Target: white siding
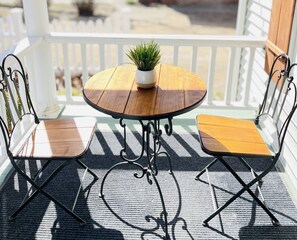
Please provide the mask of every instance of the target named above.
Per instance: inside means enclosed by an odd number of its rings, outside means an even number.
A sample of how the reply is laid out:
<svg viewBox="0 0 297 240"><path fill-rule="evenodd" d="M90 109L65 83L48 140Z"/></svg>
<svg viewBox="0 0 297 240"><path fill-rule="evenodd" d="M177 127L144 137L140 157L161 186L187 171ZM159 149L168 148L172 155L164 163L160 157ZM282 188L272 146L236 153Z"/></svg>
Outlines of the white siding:
<svg viewBox="0 0 297 240"><path fill-rule="evenodd" d="M297 171L296 173L297 165L297 138L296 140L297 132L297 111L294 116L288 132L288 135L286 139L286 143L284 148L283 155L282 160L281 158L282 167L288 175L290 180L291 180L291 186L293 190L294 188L294 194L296 202L297 202ZM297 62L297 46L296 42L297 38L297 7L295 7L294 19L292 29L291 39L289 51L289 55L291 58L291 62ZM295 67L294 72L294 76L295 82L297 85L297 67Z"/></svg>
<svg viewBox="0 0 297 240"><path fill-rule="evenodd" d="M272 0L246 0L247 4L246 8L245 21L243 31L243 35L256 36L261 36L266 37L268 36L270 16L271 14ZM297 191L297 156L296 152L297 146L296 136L297 132L297 112L290 126L283 150L280 163L277 167L283 171L284 169L290 182L288 187L292 190L296 201ZM265 49L256 50L256 54L252 76L252 91L251 100L259 103L262 99L266 81L268 77L264 70L265 56ZM240 86L244 86L244 83L246 75L246 69L248 52L244 51L242 55L239 79ZM291 48L289 54L292 58L292 62L297 60L297 53L296 44L290 44ZM295 13L293 31L296 35L297 18ZM297 82L297 68L295 71L295 82ZM241 93L239 90L237 97L241 99ZM291 37L293 42L296 37Z"/></svg>
<svg viewBox="0 0 297 240"><path fill-rule="evenodd" d="M247 4L246 9L244 26L243 31L243 35L254 36L261 36L266 37L268 36L270 15L271 13L272 0L246 0ZM253 66L252 79L252 83L251 87L252 91L250 101L256 101L258 104L262 98L262 94L264 90L264 83L267 79L267 75L264 70L265 56L265 49L256 49L255 61ZM240 70L239 75L239 90L237 96L240 100L244 91L243 87L246 80L247 75L246 71L249 53L247 50L243 50L242 54Z"/></svg>

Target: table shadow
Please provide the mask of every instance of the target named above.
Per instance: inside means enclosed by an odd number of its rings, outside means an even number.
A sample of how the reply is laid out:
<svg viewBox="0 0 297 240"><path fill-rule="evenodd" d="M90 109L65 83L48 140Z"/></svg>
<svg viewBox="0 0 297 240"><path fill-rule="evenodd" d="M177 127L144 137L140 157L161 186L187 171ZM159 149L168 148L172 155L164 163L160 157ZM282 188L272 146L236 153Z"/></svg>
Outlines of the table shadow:
<svg viewBox="0 0 297 240"><path fill-rule="evenodd" d="M147 237L153 237L153 239L164 239L165 233L161 235L161 234L157 233L157 230L162 229L163 232L164 230L164 217L163 219L164 212L160 213L160 216L156 217L149 215L145 215L145 220L148 222L154 221L156 223L155 227L154 227L150 229L146 229L129 222L124 218L118 215L107 202L106 198L102 197L103 201L105 205L114 216L123 223L132 228L141 231L141 239L144 240L149 238ZM177 188L178 196L178 206L174 216L172 220L168 219L168 232L170 236L170 239L175 240L179 239L175 236L175 230L176 226L179 222L183 224L182 228L186 233L186 235L190 237L187 239L194 239L189 230L188 229L186 220L180 216L181 211L182 207L182 199L180 187L174 173L171 173L172 177ZM161 200L159 204L161 205ZM165 207L166 205L166 200L165 202Z"/></svg>

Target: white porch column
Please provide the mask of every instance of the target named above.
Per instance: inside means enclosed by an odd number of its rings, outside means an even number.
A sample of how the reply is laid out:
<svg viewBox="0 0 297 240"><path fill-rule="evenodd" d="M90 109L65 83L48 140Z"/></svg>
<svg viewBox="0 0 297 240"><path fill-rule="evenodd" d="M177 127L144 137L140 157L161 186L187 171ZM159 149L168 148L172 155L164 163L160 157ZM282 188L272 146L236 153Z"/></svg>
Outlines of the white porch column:
<svg viewBox="0 0 297 240"><path fill-rule="evenodd" d="M57 103L55 80L52 61L51 47L50 44L44 41L37 49L33 51L31 62L32 60L33 70L32 72L34 76L32 76L30 83L34 85L32 88L34 96L33 99L35 107L37 111L39 117L48 117L53 118L58 116L60 109L59 105ZM27 30L27 34L29 38L40 37L41 38L49 33L49 19L48 14L47 1L45 0L31 1L33 0L23 0L24 15L25 19L25 23Z"/></svg>
<svg viewBox="0 0 297 240"><path fill-rule="evenodd" d="M242 58L241 60L242 50L240 49L236 49L234 64L233 71L232 79L231 96L231 101L233 101L237 99L239 94L237 91L238 86L240 78L240 69ZM240 0L238 3L237 17L236 28L236 35L244 35L246 17L248 2L248 0ZM239 89L240 92L243 89Z"/></svg>

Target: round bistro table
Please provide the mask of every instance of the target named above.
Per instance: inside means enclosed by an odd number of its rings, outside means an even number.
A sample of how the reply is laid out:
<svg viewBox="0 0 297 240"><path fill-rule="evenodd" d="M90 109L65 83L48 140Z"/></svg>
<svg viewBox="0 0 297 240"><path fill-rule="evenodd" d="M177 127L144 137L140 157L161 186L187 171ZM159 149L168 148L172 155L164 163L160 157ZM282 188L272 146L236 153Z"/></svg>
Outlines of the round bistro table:
<svg viewBox="0 0 297 240"><path fill-rule="evenodd" d="M162 64L155 67L157 78L157 84L153 88L147 89L141 89L136 86L135 79L136 67L133 65L123 65L98 72L89 79L85 85L83 91L83 96L86 103L99 111L118 119L124 130L124 144L120 154L123 161L116 164L109 169L103 178L100 190L100 196L103 197L103 189L104 183L109 173L115 168L123 164L130 164L134 165L141 170L141 174L135 173L135 178L143 178L145 175L149 184L156 184L160 197L163 209L164 225L165 237L169 239L167 215L164 199L158 182L156 177L158 174L157 160L159 155L164 154L168 159L170 168L169 172L172 173L172 167L169 153L160 151L162 131L160 127L160 119L167 119L167 123L163 126L168 137L172 134L173 129L172 122L173 117L189 111L200 105L206 94L206 86L203 80L195 74L180 67ZM137 158L131 159L126 155L126 128L125 119L136 120L140 123L142 130L142 138L141 142L142 146L141 152ZM146 151L147 166L144 166L137 162L143 156ZM152 141L152 146L149 145Z"/></svg>

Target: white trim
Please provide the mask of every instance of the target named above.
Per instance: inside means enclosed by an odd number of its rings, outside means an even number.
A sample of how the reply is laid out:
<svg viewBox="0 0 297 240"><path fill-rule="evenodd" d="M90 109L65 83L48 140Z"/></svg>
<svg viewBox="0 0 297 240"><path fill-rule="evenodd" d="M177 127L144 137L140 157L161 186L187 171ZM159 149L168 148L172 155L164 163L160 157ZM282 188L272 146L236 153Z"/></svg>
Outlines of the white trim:
<svg viewBox="0 0 297 240"><path fill-rule="evenodd" d="M44 36L45 41L52 43L57 43L90 44L114 44L133 45L138 44L144 41L148 41L153 40L162 45L168 45L169 41L171 46L187 46L210 47L256 47L260 47L265 45L265 37L245 36L232 36L210 35L161 35L139 34L110 34L88 33L81 34L79 33L66 33L52 32L49 34Z"/></svg>
<svg viewBox="0 0 297 240"><path fill-rule="evenodd" d="M287 189L292 199L296 206L297 208L297 180L294 175L290 169L290 167L286 167L283 163L287 164L287 162L281 155L281 160L277 166L277 170L278 170ZM295 6L294 15L292 25L290 41L288 54L291 59L291 62L297 62L297 42L296 44L297 38L297 6ZM295 68L295 80L297 77L297 72ZM295 157L295 161L297 161L296 159Z"/></svg>
<svg viewBox="0 0 297 240"><path fill-rule="evenodd" d="M244 34L246 18L246 14L248 1L246 0L240 0L238 6L237 16L236 29L236 35L242 35Z"/></svg>
<svg viewBox="0 0 297 240"><path fill-rule="evenodd" d="M297 6L295 6L293 22L292 21L292 26L290 39L289 50L288 54L289 56L293 61L294 58L294 62L297 62L297 42L296 44L297 38Z"/></svg>
<svg viewBox="0 0 297 240"><path fill-rule="evenodd" d="M9 176L9 173L12 168L12 166L8 157L7 157L3 159L2 159L0 163L1 163L0 166L0 190L1 188L1 187L5 181Z"/></svg>

